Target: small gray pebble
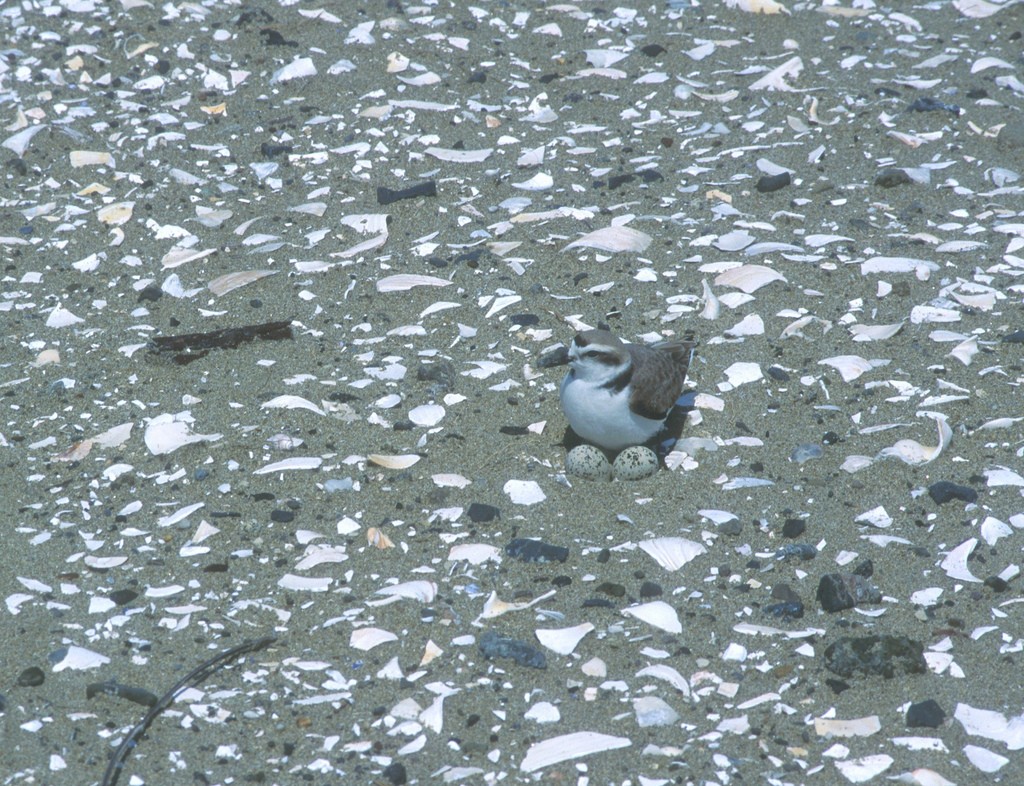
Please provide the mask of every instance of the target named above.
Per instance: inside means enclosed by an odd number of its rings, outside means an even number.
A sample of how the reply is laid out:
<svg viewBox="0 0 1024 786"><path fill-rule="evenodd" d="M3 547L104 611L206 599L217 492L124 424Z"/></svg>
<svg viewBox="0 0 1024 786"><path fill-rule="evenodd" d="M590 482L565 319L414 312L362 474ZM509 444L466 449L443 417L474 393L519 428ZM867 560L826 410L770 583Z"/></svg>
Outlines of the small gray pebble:
<svg viewBox="0 0 1024 786"><path fill-rule="evenodd" d="M612 467L604 453L597 447L587 444L582 444L572 449L568 454L565 461L566 472L571 476L588 480L597 480L610 481L612 477Z"/></svg>
<svg viewBox="0 0 1024 786"><path fill-rule="evenodd" d="M625 481L642 479L653 476L659 470L659 461L654 451L644 446L632 446L625 449L618 454L613 465L613 473L616 479Z"/></svg>

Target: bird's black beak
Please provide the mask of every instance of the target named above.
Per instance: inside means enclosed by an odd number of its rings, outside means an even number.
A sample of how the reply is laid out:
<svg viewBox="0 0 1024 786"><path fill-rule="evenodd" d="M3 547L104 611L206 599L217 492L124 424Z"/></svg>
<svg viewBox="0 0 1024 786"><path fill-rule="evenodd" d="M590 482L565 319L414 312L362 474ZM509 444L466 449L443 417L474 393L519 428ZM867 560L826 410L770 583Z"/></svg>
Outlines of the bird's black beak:
<svg viewBox="0 0 1024 786"><path fill-rule="evenodd" d="M539 368L552 368L569 364L570 360L568 347L560 346L541 355L537 364Z"/></svg>

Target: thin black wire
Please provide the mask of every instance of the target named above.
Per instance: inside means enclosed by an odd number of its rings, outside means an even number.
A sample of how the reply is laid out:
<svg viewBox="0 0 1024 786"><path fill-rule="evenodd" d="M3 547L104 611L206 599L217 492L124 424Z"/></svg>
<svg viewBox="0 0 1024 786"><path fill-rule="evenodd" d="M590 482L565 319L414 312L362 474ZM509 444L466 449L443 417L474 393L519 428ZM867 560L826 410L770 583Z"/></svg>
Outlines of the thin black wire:
<svg viewBox="0 0 1024 786"><path fill-rule="evenodd" d="M228 649L201 664L183 677L168 691L164 694L137 725L131 730L111 757L101 782L101 786L115 786L123 768L126 757L159 714L165 710L185 688L193 686L201 682L230 661L242 655L260 650L276 642L277 636L268 636L258 639L250 640Z"/></svg>

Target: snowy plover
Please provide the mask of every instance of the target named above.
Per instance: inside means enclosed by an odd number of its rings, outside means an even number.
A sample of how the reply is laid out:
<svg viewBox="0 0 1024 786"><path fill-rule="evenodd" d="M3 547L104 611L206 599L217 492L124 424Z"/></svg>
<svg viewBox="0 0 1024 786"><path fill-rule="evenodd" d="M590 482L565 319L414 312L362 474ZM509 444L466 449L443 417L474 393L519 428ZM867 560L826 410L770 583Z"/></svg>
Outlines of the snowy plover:
<svg viewBox="0 0 1024 786"><path fill-rule="evenodd" d="M614 451L648 442L663 428L673 406L683 390L686 376L696 343L689 335L685 339L666 341L651 345L626 344L610 332L603 330L590 330L578 334L572 341L567 357L570 369L561 386L560 394L561 404L571 427L581 438L600 447Z"/></svg>

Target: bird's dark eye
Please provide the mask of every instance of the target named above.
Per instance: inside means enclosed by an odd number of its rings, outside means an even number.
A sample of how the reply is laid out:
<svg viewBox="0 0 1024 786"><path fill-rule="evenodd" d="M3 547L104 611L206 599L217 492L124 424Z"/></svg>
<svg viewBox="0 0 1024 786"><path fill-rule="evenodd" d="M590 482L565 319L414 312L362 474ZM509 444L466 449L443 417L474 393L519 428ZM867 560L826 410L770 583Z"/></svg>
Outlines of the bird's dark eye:
<svg viewBox="0 0 1024 786"><path fill-rule="evenodd" d="M617 365L618 361L614 354L606 351L598 350L590 350L584 353L586 357L593 359L600 363L607 365Z"/></svg>

